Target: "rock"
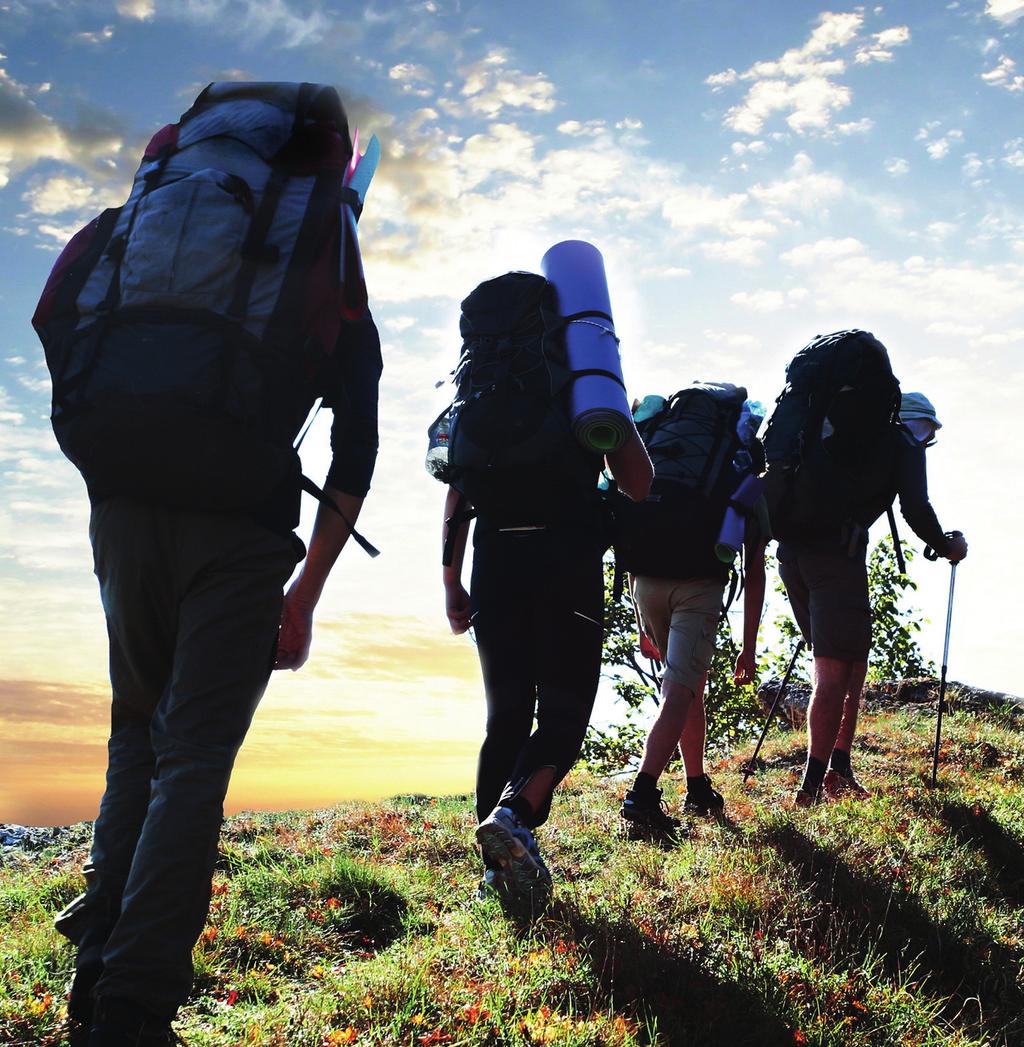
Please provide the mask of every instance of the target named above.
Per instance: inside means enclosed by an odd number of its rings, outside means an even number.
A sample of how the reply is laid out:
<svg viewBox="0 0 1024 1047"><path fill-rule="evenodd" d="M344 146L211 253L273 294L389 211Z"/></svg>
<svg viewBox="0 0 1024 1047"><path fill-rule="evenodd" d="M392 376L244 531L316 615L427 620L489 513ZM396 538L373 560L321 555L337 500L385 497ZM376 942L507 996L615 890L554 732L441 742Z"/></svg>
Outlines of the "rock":
<svg viewBox="0 0 1024 1047"><path fill-rule="evenodd" d="M0 824L0 864L22 855L38 853L48 848L59 846L65 851L86 841L91 833L91 825L87 823L77 825L50 827L35 827L12 824Z"/></svg>
<svg viewBox="0 0 1024 1047"><path fill-rule="evenodd" d="M868 708L875 706L887 708L937 705L940 683L938 679L925 677L872 683L865 685L862 704ZM1014 713L1024 714L1024 697L1001 692L990 691L953 681L947 681L946 698L947 707L951 712L959 708L976 711L1008 710ZM777 715L794 728L801 727L806 721L811 689L808 683L791 681L787 692L781 700ZM758 686L757 697L765 713L769 711L781 684L781 678L773 678Z"/></svg>
<svg viewBox="0 0 1024 1047"><path fill-rule="evenodd" d="M791 680L786 692L783 696L776 711L777 716L794 728L799 728L806 722L807 710L810 699L811 688L809 683ZM782 682L781 678L775 677L761 684L757 690L757 697L766 715L771 709Z"/></svg>

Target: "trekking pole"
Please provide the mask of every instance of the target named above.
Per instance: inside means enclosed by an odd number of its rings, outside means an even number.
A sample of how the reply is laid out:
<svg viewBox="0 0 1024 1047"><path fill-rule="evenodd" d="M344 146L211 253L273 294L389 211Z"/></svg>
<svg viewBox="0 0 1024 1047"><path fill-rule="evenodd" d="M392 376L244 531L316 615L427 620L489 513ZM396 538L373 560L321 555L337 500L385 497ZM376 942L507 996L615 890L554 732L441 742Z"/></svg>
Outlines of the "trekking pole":
<svg viewBox="0 0 1024 1047"><path fill-rule="evenodd" d="M797 660L805 645L805 641L801 638L797 643L782 682L778 689L751 759L743 766L744 785L755 770L755 762L777 708L786 691Z"/></svg>
<svg viewBox="0 0 1024 1047"><path fill-rule="evenodd" d="M906 575L906 566L902 546L892 505L887 508L887 514L897 565L900 575Z"/></svg>
<svg viewBox="0 0 1024 1047"><path fill-rule="evenodd" d="M932 788L936 786L942 723L946 685L948 656L954 593L957 563L953 562L951 566L951 571L944 647L943 660L941 670L940 687L931 781ZM928 549L924 555L928 556Z"/></svg>

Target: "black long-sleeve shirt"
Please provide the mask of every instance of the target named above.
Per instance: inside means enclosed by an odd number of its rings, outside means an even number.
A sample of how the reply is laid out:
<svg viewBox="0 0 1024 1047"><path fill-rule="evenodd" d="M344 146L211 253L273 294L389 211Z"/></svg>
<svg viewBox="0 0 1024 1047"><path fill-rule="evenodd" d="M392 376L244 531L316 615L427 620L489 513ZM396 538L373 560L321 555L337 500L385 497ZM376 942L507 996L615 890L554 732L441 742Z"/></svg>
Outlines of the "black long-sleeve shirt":
<svg viewBox="0 0 1024 1047"><path fill-rule="evenodd" d="M947 551L948 543L928 496L925 448L903 429L895 429L889 440L889 453L880 464L878 494L865 503L862 509L855 513L855 518L865 529L878 520L898 496L901 513L917 536L941 555Z"/></svg>
<svg viewBox="0 0 1024 1047"><path fill-rule="evenodd" d="M365 496L369 490L378 450L378 388L383 366L379 336L373 320L369 316L364 320L349 324L342 338L346 344L339 346L338 367L333 370L334 380L324 396L324 406L333 408L334 413L330 440L333 457L326 481L327 485L355 496Z"/></svg>
<svg viewBox="0 0 1024 1047"><path fill-rule="evenodd" d="M323 406L333 409L333 416L330 440L333 458L325 481L325 486L362 498L369 490L378 451L378 389L383 367L379 334L371 316L364 319L344 325L329 366L323 370L319 392L323 397ZM283 483L252 515L258 522L280 533L289 533L298 525L300 493L297 475Z"/></svg>

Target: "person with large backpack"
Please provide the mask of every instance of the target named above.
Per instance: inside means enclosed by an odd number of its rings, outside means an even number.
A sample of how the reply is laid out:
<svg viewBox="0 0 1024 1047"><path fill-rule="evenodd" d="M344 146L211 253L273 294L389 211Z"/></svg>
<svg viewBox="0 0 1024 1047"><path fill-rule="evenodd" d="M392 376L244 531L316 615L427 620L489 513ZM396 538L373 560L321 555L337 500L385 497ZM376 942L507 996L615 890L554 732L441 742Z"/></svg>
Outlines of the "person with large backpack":
<svg viewBox="0 0 1024 1047"><path fill-rule="evenodd" d="M809 754L794 804L806 808L824 796L870 796L854 775L850 758L871 641L871 609L868 596L866 557L868 529L888 509L895 533L891 507L898 495L902 514L916 534L939 555L957 563L967 554L967 543L959 532L943 533L927 495L925 445L900 419L901 394L885 346L867 331L849 330L816 337L787 365L787 385L779 397L765 437L768 499L781 574L798 627L814 656L814 681L808 714ZM910 409L922 406L910 393Z"/></svg>
<svg viewBox="0 0 1024 1047"><path fill-rule="evenodd" d="M90 536L109 637L112 708L106 783L86 871L87 890L58 916L57 927L78 946L69 1006L71 1043L91 1047L155 1047L176 1042L170 1025L192 984L191 952L205 922L225 795L233 763L273 667L297 669L307 658L313 612L330 569L351 533L367 490L376 459L380 344L367 305L354 224L363 200L352 188L356 159L344 110L335 89L312 84L227 83L210 85L182 118L151 139L126 205L103 213L73 239L56 263L34 316L53 381L52 421L59 444L85 478L91 505ZM324 492L302 477L294 442L317 397L335 409L331 440L334 456ZM303 486L323 498L304 566L285 597L281 590L306 550L294 534Z"/></svg>
<svg viewBox="0 0 1024 1047"><path fill-rule="evenodd" d="M735 670L737 678L746 682L754 677L754 650L765 590L764 554L770 530L758 476L763 468L763 455L755 434L759 420L744 388L730 384L696 382L671 397L648 397L636 408L637 425L656 472L649 497L639 504L616 499L616 566L628 571L641 636L662 665L660 709L646 740L638 775L623 799L620 814L631 833L673 835L680 821L666 812L658 781L678 745L682 753L687 783L684 810L705 815L722 813L725 801L704 769L706 718L703 696L714 651L717 628L724 612L736 548L724 542L723 526L730 509L740 515L746 573L743 642Z"/></svg>
<svg viewBox="0 0 1024 1047"><path fill-rule="evenodd" d="M603 555L610 541L597 482L603 458L583 448L571 431L568 402L572 379L552 285L540 275L515 271L481 284L462 302L463 353L455 375L457 393L451 408L442 416L448 435L446 463L433 474L450 485L445 502L443 572L447 616L453 633L474 629L487 701L486 733L479 755L476 784L477 837L485 866L480 896L495 892L511 904L540 910L549 896L552 881L533 834L548 817L554 791L577 758L589 721L599 680L603 637ZM632 497L644 497L651 479L650 465L638 440L607 457ZM476 516L471 587L467 593L461 578L470 517Z"/></svg>

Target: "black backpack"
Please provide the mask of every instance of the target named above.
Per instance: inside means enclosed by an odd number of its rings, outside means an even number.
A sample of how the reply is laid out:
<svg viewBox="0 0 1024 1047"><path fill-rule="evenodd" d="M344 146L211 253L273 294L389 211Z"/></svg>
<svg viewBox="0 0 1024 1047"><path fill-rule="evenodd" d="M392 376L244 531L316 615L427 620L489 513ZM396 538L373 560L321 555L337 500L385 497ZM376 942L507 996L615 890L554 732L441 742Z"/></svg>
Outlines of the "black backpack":
<svg viewBox="0 0 1024 1047"><path fill-rule="evenodd" d="M619 568L638 575L680 579L729 577L731 567L716 556L715 546L726 510L739 482L751 471L760 472L760 462L747 460L740 471L733 464L744 449L736 429L747 394L745 389L728 383L695 383L671 396L659 412L636 426L652 460L655 474L649 497L638 504L617 493L613 494L616 560Z"/></svg>
<svg viewBox="0 0 1024 1047"><path fill-rule="evenodd" d="M573 517L585 506L600 504L596 486L601 460L583 449L573 435L566 402L571 376L566 363L562 322L556 312L552 285L538 274L512 272L480 284L463 302L460 329L463 339L462 354L454 373L455 399L429 429L432 450L428 455L428 468L437 479L455 486L484 518L506 526L546 524ZM435 454L446 441L448 453Z"/></svg>
<svg viewBox="0 0 1024 1047"><path fill-rule="evenodd" d="M870 333L854 329L816 337L793 358L786 370L787 384L778 398L765 435L764 445L767 462L766 493L774 537L784 540L805 540L841 534L865 500L875 493L865 487L886 452L887 437L898 420L901 387L893 374L886 347Z"/></svg>

